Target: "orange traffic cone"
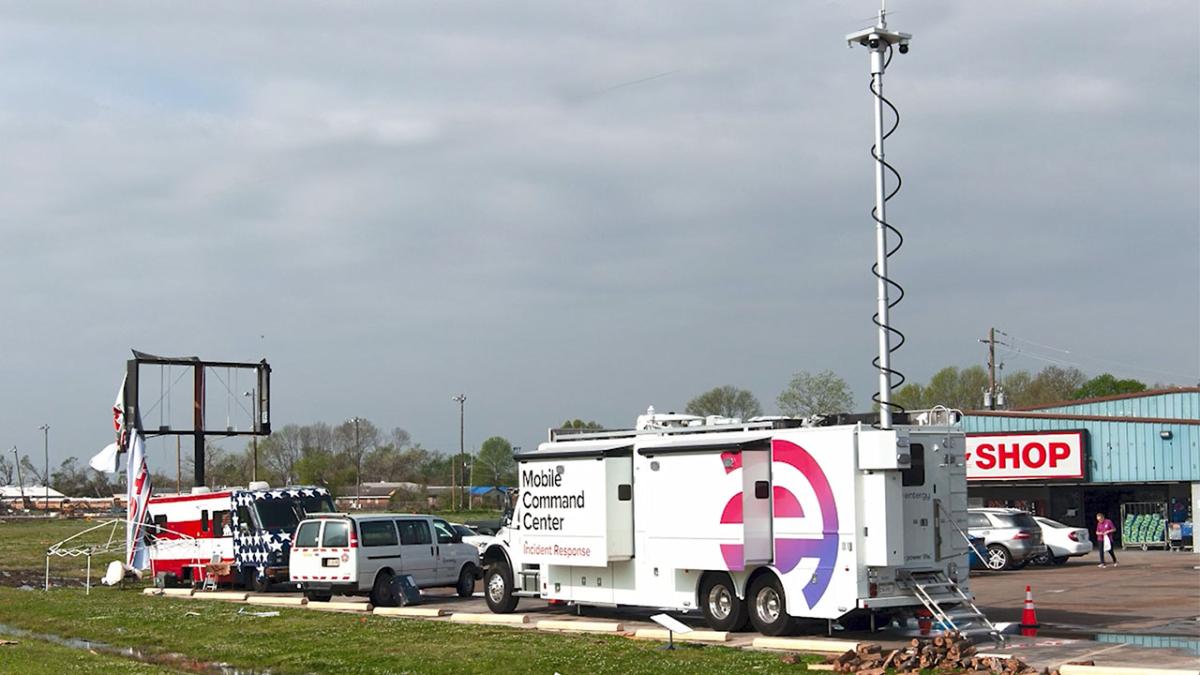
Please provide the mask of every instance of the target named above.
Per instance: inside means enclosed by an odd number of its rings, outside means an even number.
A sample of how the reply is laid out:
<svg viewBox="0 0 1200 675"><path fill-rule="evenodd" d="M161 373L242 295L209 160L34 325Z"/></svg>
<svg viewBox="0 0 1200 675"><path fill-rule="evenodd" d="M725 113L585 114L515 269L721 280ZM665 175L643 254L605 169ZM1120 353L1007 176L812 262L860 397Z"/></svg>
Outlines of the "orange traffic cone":
<svg viewBox="0 0 1200 675"><path fill-rule="evenodd" d="M1032 595L1031 586L1027 585L1025 602L1020 625L1021 628L1035 628L1039 627Z"/></svg>

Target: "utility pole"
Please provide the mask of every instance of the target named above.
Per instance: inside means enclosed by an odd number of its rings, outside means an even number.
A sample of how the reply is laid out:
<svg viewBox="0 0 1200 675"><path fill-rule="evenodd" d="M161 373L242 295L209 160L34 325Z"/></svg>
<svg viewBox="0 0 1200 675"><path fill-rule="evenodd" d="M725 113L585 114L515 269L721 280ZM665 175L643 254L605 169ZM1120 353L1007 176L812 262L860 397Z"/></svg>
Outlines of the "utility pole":
<svg viewBox="0 0 1200 675"><path fill-rule="evenodd" d="M177 455L177 494L182 494L181 489L181 436L176 435Z"/></svg>
<svg viewBox="0 0 1200 675"><path fill-rule="evenodd" d="M988 358L989 380L989 385L991 394L990 409L995 411L996 397L996 378L995 355L995 330L993 326L989 331L988 345L989 349Z"/></svg>
<svg viewBox="0 0 1200 675"><path fill-rule="evenodd" d="M45 473L44 471L45 493L45 498L44 507L47 513L49 512L49 479L48 446L48 432L51 427L47 424L43 424L40 428L44 433Z"/></svg>
<svg viewBox="0 0 1200 675"><path fill-rule="evenodd" d="M359 428L360 418L356 416L348 420L354 424L355 440L356 468L356 483L355 510L361 510L361 463L362 454L360 444L360 437Z"/></svg>
<svg viewBox="0 0 1200 675"><path fill-rule="evenodd" d="M458 402L460 407L460 437L459 452L452 465L452 500L456 508L461 499L457 493L458 481L457 477L461 469L461 462L464 451L465 411L465 402L467 398L464 394L460 393L459 395L452 397L452 400Z"/></svg>
<svg viewBox="0 0 1200 675"><path fill-rule="evenodd" d="M980 337L979 342L988 346L988 388L984 389L983 398L983 407L994 410L998 407L1004 407L1004 390L996 381L996 345L1006 345L1006 342L996 341L996 328L989 328L987 337ZM1000 364L1001 374L1003 374L1004 364ZM1006 335L1002 329L1000 335Z"/></svg>
<svg viewBox="0 0 1200 675"><path fill-rule="evenodd" d="M18 483L21 499L22 508L28 511L29 505L23 487L23 480L21 474L21 469L17 446L13 445L12 450L14 457L14 461L17 473Z"/></svg>
<svg viewBox="0 0 1200 675"><path fill-rule="evenodd" d="M255 397L256 390L253 387L250 391L244 392L243 396L251 398L251 413L252 417L251 424L251 430L255 430L255 424L257 416L258 403ZM258 450L257 445L257 434L252 436L253 460L251 481L257 481Z"/></svg>

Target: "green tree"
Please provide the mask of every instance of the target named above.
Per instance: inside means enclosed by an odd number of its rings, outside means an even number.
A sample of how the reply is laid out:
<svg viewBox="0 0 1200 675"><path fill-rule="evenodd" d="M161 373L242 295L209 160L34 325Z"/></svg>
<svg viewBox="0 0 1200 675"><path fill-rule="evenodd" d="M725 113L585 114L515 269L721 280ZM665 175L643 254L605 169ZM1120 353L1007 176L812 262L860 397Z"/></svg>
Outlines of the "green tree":
<svg viewBox="0 0 1200 675"><path fill-rule="evenodd" d="M905 384L892 395L892 402L897 404L908 410L915 410L924 409L930 407L925 400L925 390L919 383L911 382ZM875 405L877 410L878 404Z"/></svg>
<svg viewBox="0 0 1200 675"><path fill-rule="evenodd" d="M762 414L761 406L756 398L750 391L737 388L731 385L724 385L702 393L689 401L684 411L689 414L705 416L714 415L745 419L757 416Z"/></svg>
<svg viewBox="0 0 1200 675"><path fill-rule="evenodd" d="M1071 399L1083 399L1141 392L1147 389L1145 383L1134 379L1118 379L1110 373L1104 373L1087 381L1074 391Z"/></svg>
<svg viewBox="0 0 1200 675"><path fill-rule="evenodd" d="M499 436L493 436L483 442L475 459L475 467L472 473L473 484L483 486L507 486L516 484L516 465L513 455L513 448L510 442Z"/></svg>
<svg viewBox="0 0 1200 675"><path fill-rule="evenodd" d="M983 391L987 388L989 381L987 371L982 366L973 366L961 369L951 366L936 372L925 387L923 396L926 407L937 405L963 410L971 410L981 408L983 401Z"/></svg>
<svg viewBox="0 0 1200 675"><path fill-rule="evenodd" d="M794 374L788 385L777 397L777 404L783 414L796 417L847 412L853 410L853 394L847 382L829 369L814 374L804 371Z"/></svg>
<svg viewBox="0 0 1200 675"><path fill-rule="evenodd" d="M594 421L584 421L581 419L577 418L573 420L566 420L559 428L566 429L593 430L603 430L603 426Z"/></svg>
<svg viewBox="0 0 1200 675"><path fill-rule="evenodd" d="M334 473L335 462L333 453L327 449L309 447L303 449L300 457L295 466L296 473L300 484L311 485L333 486L337 485Z"/></svg>

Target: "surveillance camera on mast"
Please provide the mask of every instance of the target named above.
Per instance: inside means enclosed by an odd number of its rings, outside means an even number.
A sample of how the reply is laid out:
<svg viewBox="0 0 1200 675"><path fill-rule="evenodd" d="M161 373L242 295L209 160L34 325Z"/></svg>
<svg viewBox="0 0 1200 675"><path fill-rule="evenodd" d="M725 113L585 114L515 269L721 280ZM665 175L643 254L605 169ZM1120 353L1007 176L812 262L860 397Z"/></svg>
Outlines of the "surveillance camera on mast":
<svg viewBox="0 0 1200 675"><path fill-rule="evenodd" d="M898 47L899 53L906 54L909 50L912 34L888 30L886 17L887 13L885 4L880 10L877 25L846 36L848 46L853 47L856 43L877 51L883 51L894 45Z"/></svg>

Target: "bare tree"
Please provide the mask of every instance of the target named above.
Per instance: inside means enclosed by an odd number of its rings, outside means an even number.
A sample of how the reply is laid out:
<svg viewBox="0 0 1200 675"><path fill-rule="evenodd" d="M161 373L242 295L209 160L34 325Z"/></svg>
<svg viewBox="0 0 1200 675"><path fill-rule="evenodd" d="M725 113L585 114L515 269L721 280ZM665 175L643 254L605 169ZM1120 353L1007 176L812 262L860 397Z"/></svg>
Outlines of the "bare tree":
<svg viewBox="0 0 1200 675"><path fill-rule="evenodd" d="M16 465L13 461L9 460L6 455L0 453L0 480L5 485L13 485L14 483Z"/></svg>

